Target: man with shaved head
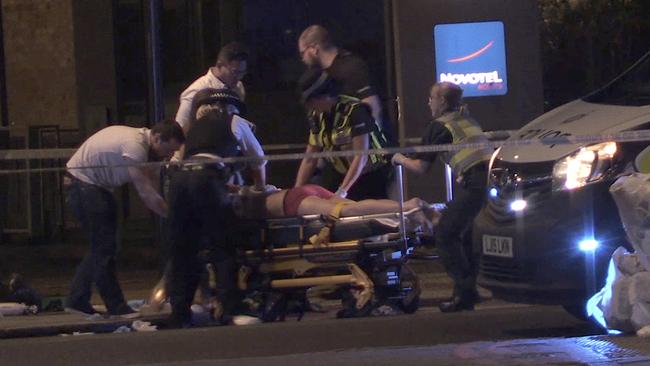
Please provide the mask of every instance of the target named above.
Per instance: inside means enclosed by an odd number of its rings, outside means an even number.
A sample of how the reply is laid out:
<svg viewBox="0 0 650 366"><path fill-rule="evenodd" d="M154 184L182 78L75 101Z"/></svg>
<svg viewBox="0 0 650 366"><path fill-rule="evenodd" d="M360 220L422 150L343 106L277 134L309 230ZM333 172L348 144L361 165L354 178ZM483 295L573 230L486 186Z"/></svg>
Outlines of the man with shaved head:
<svg viewBox="0 0 650 366"><path fill-rule="evenodd" d="M381 101L375 89L371 86L368 67L364 60L346 50L340 48L333 42L327 29L320 25L311 25L303 31L299 38L298 45L299 52L302 62L310 68L319 68L325 71L338 85L340 94L356 98L360 100L371 108L372 116L383 129L392 137L393 127L384 121Z"/></svg>

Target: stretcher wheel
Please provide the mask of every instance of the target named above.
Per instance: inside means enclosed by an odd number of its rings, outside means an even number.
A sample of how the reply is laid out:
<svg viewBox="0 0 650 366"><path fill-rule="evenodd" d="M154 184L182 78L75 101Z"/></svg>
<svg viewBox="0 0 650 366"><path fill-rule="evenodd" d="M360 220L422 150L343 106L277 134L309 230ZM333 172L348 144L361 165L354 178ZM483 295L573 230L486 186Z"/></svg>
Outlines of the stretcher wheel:
<svg viewBox="0 0 650 366"><path fill-rule="evenodd" d="M359 309L356 307L357 301L355 297L351 291L355 291L351 289L348 291L343 291L342 298L342 309L337 312L337 318L347 318L364 317L370 315L373 307L373 301L368 301L363 308Z"/></svg>
<svg viewBox="0 0 650 366"><path fill-rule="evenodd" d="M285 295L278 293L270 293L264 302L264 305L261 318L263 322L272 322L277 320L284 321L286 316L287 308L287 299Z"/></svg>
<svg viewBox="0 0 650 366"><path fill-rule="evenodd" d="M400 282L401 290L405 292L405 297L400 300L398 304L399 308L405 313L410 314L418 310L420 301L421 288L419 278L415 272L408 264L404 264L401 269L401 280Z"/></svg>
<svg viewBox="0 0 650 366"><path fill-rule="evenodd" d="M403 299L399 302L398 306L404 313L409 314L415 313L419 308L420 302L420 297L421 296L417 295L407 302Z"/></svg>

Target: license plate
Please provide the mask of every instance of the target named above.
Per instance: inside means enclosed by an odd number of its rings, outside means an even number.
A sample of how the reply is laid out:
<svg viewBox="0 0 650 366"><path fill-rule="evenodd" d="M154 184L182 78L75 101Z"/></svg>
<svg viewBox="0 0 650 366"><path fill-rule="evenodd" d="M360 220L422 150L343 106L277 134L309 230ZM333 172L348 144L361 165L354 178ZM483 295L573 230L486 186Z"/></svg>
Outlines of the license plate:
<svg viewBox="0 0 650 366"><path fill-rule="evenodd" d="M495 236L489 235L483 235L483 254L493 256L509 258L513 257L512 241L513 242L512 238L508 237Z"/></svg>

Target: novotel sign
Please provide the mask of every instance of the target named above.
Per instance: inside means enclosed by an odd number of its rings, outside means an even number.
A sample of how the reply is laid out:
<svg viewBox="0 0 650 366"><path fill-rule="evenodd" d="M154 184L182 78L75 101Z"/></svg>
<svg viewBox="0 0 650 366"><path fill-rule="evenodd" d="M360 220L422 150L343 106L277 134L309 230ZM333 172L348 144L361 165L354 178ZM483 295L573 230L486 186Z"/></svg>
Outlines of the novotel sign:
<svg viewBox="0 0 650 366"><path fill-rule="evenodd" d="M491 21L487 22L480 22L445 24L438 24L434 26L433 38L435 47L436 81L448 81L460 85L464 91L464 96L471 97L507 94L507 75L504 32L503 22L498 21Z"/></svg>

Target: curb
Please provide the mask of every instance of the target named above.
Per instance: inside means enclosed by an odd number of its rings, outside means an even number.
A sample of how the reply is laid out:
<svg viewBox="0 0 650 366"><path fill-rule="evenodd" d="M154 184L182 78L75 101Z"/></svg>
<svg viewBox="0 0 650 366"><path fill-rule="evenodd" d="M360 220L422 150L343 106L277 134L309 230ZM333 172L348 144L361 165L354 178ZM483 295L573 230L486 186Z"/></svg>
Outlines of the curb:
<svg viewBox="0 0 650 366"><path fill-rule="evenodd" d="M129 326L136 320L145 321L150 322L155 325L166 325L168 314L145 315L134 319L119 318L111 318L103 320L89 320L83 319L79 320L77 315L72 319L65 321L60 321L56 324L40 325L18 325L0 328L0 339L51 336L55 336L64 334L73 335L83 335L83 333L111 333L123 326ZM52 314L41 316L42 321L47 317L59 318L68 314L53 313ZM4 320L10 319L12 317L5 317ZM16 323L22 321L16 318ZM28 319L22 319L23 322Z"/></svg>

